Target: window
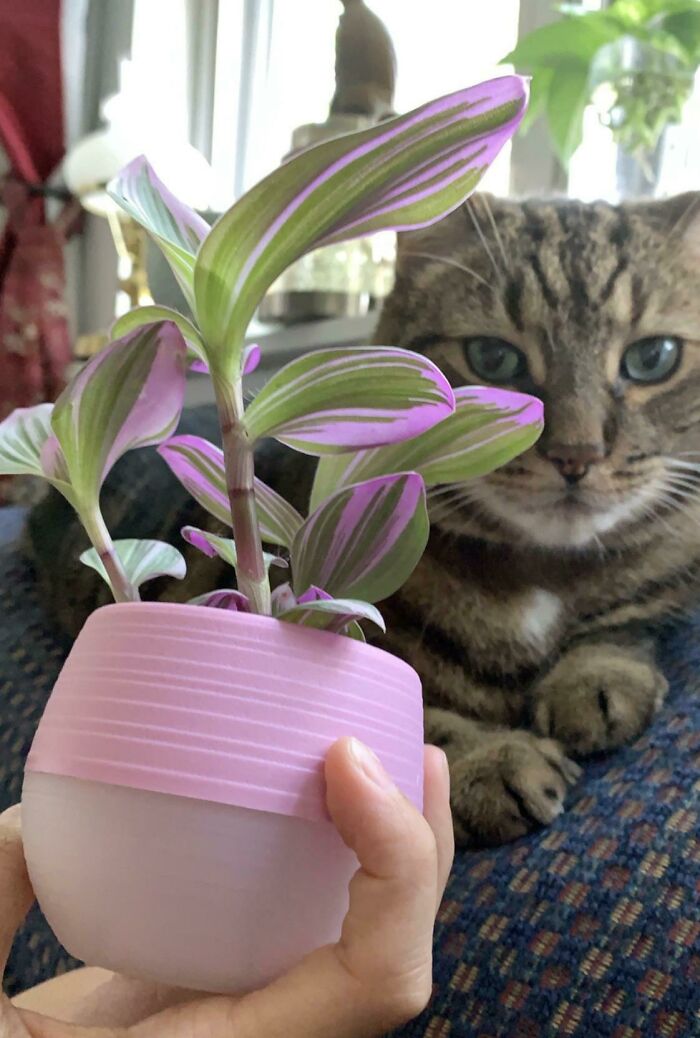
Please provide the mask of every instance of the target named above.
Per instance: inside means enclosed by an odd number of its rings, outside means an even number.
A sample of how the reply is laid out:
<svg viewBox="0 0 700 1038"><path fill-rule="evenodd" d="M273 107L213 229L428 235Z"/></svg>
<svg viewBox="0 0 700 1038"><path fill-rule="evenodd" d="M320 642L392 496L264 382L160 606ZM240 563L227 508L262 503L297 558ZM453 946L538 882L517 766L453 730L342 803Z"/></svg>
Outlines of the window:
<svg viewBox="0 0 700 1038"><path fill-rule="evenodd" d="M219 184L229 185L230 197L220 201L229 205L234 197L276 166L289 148L293 129L302 124L325 120L333 92L335 32L343 6L328 0L219 0L212 144L212 159ZM409 3L405 0L369 0L373 11L384 20L397 52L398 77L395 104L398 111L406 111L435 96L506 71L497 62L516 42L520 0L496 0L480 9L476 27L473 4L454 0L433 0L427 5ZM489 173L484 186L498 193L507 193L509 178L509 148L505 151Z"/></svg>

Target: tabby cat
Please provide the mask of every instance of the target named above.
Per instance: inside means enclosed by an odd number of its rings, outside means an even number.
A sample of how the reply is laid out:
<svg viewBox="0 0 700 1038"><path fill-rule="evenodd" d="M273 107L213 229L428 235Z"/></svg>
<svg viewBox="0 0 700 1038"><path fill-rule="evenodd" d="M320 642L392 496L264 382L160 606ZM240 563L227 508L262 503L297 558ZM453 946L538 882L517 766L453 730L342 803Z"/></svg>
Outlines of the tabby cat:
<svg viewBox="0 0 700 1038"><path fill-rule="evenodd" d="M499 471L460 487L439 489L431 498L431 535L428 552L403 591L383 606L390 632L383 644L416 666L425 684L427 739L445 748L451 767L453 812L458 840L472 846L505 842L551 820L563 810L566 791L581 770L570 758L613 749L641 733L663 701L668 684L655 663L653 637L661 623L700 599L700 223L699 194L666 201L617 207L568 201L517 203L478 196L432 229L401 235L396 285L382 312L375 341L419 349L435 359L454 384L487 383L531 392L545 401L546 431L535 447ZM216 584L216 562L189 554L191 573L177 597L182 599ZM182 511L159 531L176 542ZM283 483L298 483L297 470L285 455ZM185 521L212 524L190 511Z"/></svg>

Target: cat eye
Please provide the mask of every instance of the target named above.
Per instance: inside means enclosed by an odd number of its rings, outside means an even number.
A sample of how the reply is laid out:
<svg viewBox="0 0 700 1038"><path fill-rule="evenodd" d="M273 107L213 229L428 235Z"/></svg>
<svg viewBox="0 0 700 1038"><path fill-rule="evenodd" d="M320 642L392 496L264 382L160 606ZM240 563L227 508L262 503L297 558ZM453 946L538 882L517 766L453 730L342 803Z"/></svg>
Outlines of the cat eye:
<svg viewBox="0 0 700 1038"><path fill-rule="evenodd" d="M623 355L621 365L621 375L631 381L641 383L656 383L662 381L675 372L680 361L683 343L680 338L668 336L653 336L635 342L626 349Z"/></svg>
<svg viewBox="0 0 700 1038"><path fill-rule="evenodd" d="M522 352L510 343L497 337L475 336L464 340L463 347L467 361L477 376L491 382L502 383L511 382L520 378L527 373L527 362Z"/></svg>

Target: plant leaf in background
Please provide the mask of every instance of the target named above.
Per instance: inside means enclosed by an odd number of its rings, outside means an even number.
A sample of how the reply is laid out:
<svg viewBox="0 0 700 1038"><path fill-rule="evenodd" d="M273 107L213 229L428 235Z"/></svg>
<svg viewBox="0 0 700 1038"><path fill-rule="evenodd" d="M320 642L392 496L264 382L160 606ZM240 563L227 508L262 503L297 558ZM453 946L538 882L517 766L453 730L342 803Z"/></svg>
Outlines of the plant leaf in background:
<svg viewBox="0 0 700 1038"><path fill-rule="evenodd" d="M191 526L186 526L180 531L183 539L207 556L212 558L217 556L235 568L237 563L235 544L232 539L213 534ZM287 568L287 562L278 556L263 552L263 556L267 570L272 564L282 568Z"/></svg>
<svg viewBox="0 0 700 1038"><path fill-rule="evenodd" d="M133 309L116 320L110 330L111 339L118 339L141 327L164 321L172 321L178 328L184 339L187 346L187 354L188 362L198 361L205 362L204 344L199 333L190 320L180 313L169 307L157 305L148 305Z"/></svg>
<svg viewBox="0 0 700 1038"><path fill-rule="evenodd" d="M338 487L403 470L417 471L428 486L446 483L459 483L486 474L526 450L538 439L543 427L543 405L539 399L523 394L491 387L462 387L455 390L456 412L436 426L410 441L366 451L320 459L311 495L312 509Z"/></svg>
<svg viewBox="0 0 700 1038"><path fill-rule="evenodd" d="M175 436L159 446L158 451L173 473L196 501L212 515L227 526L231 525L230 503L227 493L223 454L220 448L199 437L189 435ZM271 488L256 478L255 483L255 495L262 539L268 543L289 547L303 521L299 513Z"/></svg>
<svg viewBox="0 0 700 1038"><path fill-rule="evenodd" d="M418 434L451 414L454 409L454 394L446 379L432 362L416 353L393 347L362 347L319 350L292 361L271 378L248 407L245 420L251 440L270 435L299 451L311 454L326 454L395 442Z"/></svg>
<svg viewBox="0 0 700 1038"><path fill-rule="evenodd" d="M572 64L567 66L554 68L549 86L547 108L547 122L558 155L565 168L581 143L583 136L583 116L590 97L589 68L584 64Z"/></svg>
<svg viewBox="0 0 700 1038"><path fill-rule="evenodd" d="M205 606L206 607L222 609L238 612L251 612L250 603L246 596L234 589L221 589L205 593L190 600L188 604Z"/></svg>
<svg viewBox="0 0 700 1038"><path fill-rule="evenodd" d="M23 474L47 478L41 462L42 450L51 433L51 419L53 404L46 403L27 408L17 408L0 423L0 475L12 475Z"/></svg>
<svg viewBox="0 0 700 1038"><path fill-rule="evenodd" d="M113 548L130 583L137 589L146 581L163 576L169 576L182 580L186 573L185 560L177 549L166 543L155 540L124 539L113 542ZM93 547L80 555L80 562L97 571L107 584L111 586L108 575L97 551Z"/></svg>
<svg viewBox="0 0 700 1038"><path fill-rule="evenodd" d="M84 367L63 392L54 406L51 424L64 456L67 473L81 508L89 511L97 506L102 482L118 458L131 449L159 443L173 432L179 420L185 393L185 343L176 326L171 321L147 326L104 348Z"/></svg>
<svg viewBox="0 0 700 1038"><path fill-rule="evenodd" d="M230 380L238 376L244 332L260 300L277 277L299 257L319 246L389 228L406 229L429 225L459 206L474 189L482 175L520 123L526 105L527 83L519 77L507 76L452 94L372 128L324 142L293 157L243 196L215 225L198 252L194 276L196 313L214 376Z"/></svg>
<svg viewBox="0 0 700 1038"><path fill-rule="evenodd" d="M355 628L347 631L351 637L364 640L361 629L357 625L357 621L368 620L382 631L386 630L381 613L372 604L352 599L332 599L326 598L304 603L300 603L278 614L279 620L340 634L345 632L347 628Z"/></svg>
<svg viewBox="0 0 700 1038"><path fill-rule="evenodd" d="M406 581L417 564L427 543L429 529L423 479L414 472L405 472L372 479L340 490L326 499L309 517L297 532L291 551L294 590L298 595L315 585L334 597L353 598L374 602L388 597Z"/></svg>
<svg viewBox="0 0 700 1038"><path fill-rule="evenodd" d="M159 179L144 156L139 156L123 169L107 189L112 198L155 239L168 262L190 307L194 306L193 275L196 255L201 243L209 231L209 226L204 219L176 198Z"/></svg>

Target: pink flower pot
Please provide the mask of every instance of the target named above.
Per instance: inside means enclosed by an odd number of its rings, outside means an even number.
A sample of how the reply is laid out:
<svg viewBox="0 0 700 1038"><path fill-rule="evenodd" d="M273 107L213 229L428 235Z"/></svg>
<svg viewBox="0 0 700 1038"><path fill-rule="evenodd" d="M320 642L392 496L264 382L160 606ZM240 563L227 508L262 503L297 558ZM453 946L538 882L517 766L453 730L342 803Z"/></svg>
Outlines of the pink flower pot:
<svg viewBox="0 0 700 1038"><path fill-rule="evenodd" d="M347 886L358 864L327 818L322 763L332 742L350 734L372 747L402 790L420 807L422 802L422 709L420 680L410 667L381 650L350 639L286 624L265 617L183 605L139 603L106 606L92 615L77 640L52 693L27 762L23 799L23 827L28 868L42 909L61 942L75 957L113 970L199 990L233 993L266 983L320 945L337 940L347 904Z"/></svg>

